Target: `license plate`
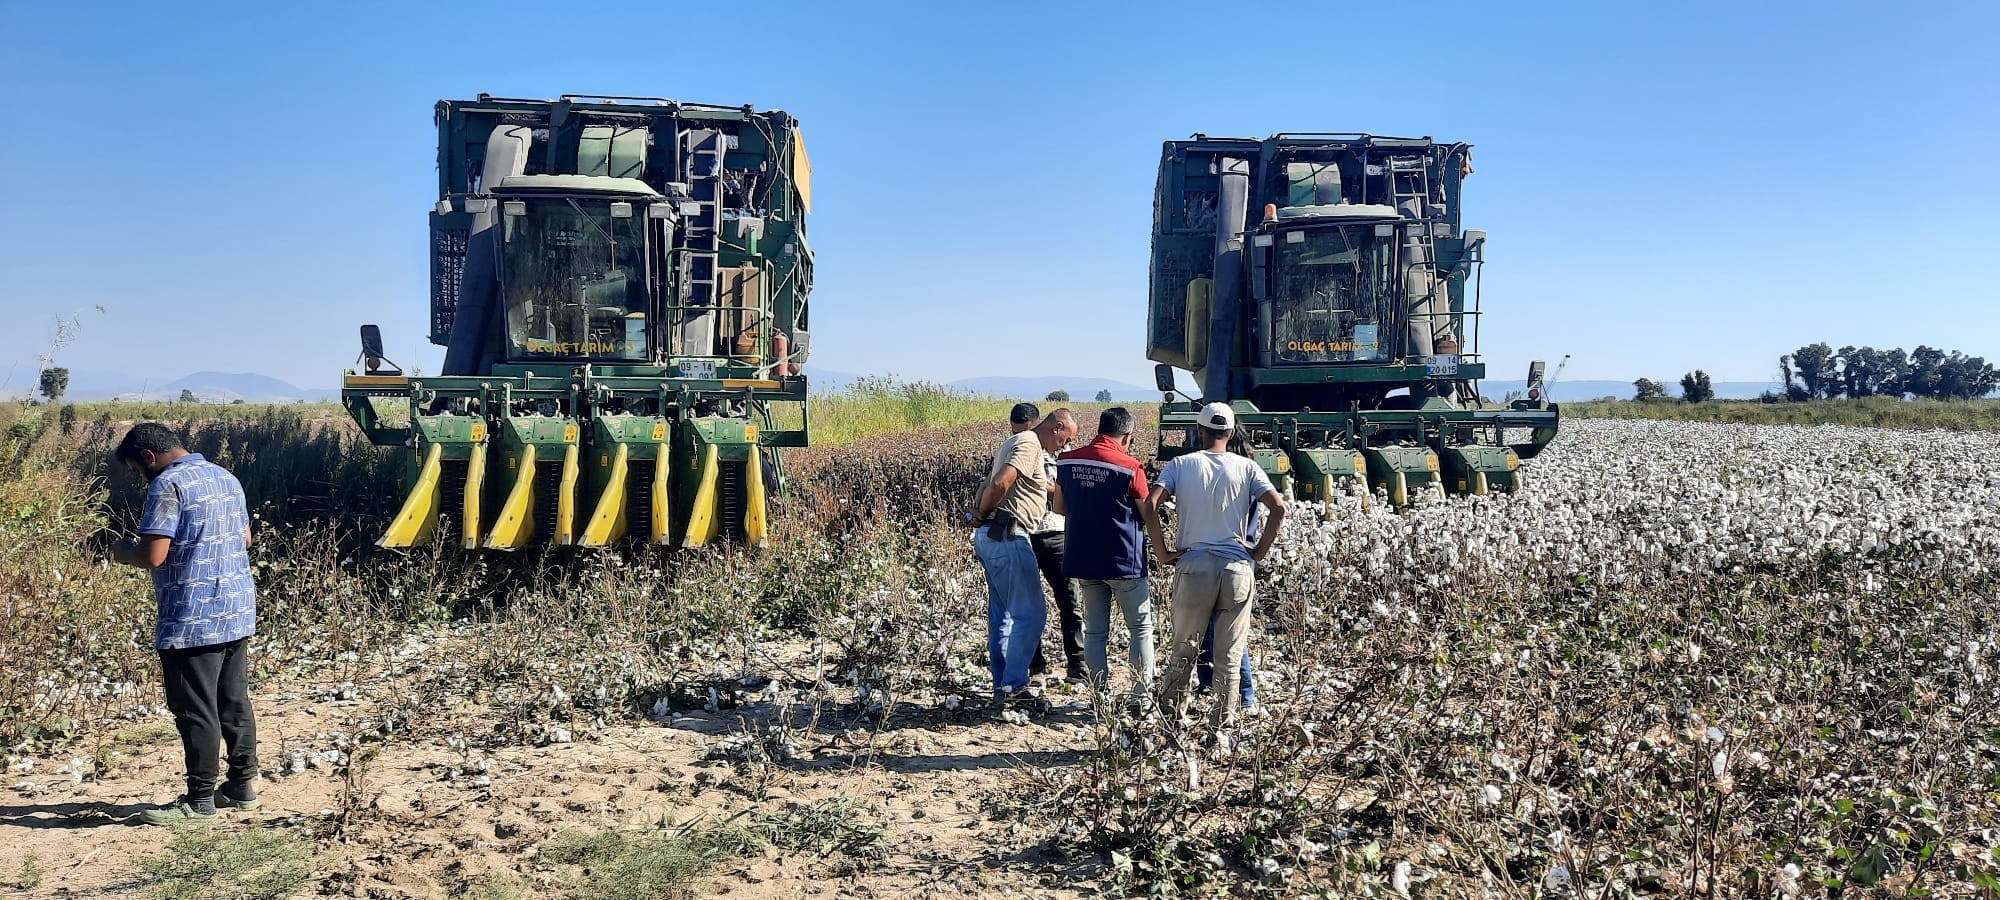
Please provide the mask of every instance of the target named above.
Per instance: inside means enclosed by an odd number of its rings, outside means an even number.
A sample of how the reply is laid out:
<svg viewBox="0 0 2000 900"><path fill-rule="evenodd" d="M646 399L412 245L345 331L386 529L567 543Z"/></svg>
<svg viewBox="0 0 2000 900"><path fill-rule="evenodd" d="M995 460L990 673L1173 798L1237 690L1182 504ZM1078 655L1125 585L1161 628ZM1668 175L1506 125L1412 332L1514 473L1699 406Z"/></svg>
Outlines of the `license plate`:
<svg viewBox="0 0 2000 900"><path fill-rule="evenodd" d="M1456 354L1441 354L1430 356L1427 360L1427 374L1431 376L1451 376L1457 373L1460 357Z"/></svg>
<svg viewBox="0 0 2000 900"><path fill-rule="evenodd" d="M712 359L701 359L699 360L682 360L678 364L682 378L705 379L716 379L717 363Z"/></svg>

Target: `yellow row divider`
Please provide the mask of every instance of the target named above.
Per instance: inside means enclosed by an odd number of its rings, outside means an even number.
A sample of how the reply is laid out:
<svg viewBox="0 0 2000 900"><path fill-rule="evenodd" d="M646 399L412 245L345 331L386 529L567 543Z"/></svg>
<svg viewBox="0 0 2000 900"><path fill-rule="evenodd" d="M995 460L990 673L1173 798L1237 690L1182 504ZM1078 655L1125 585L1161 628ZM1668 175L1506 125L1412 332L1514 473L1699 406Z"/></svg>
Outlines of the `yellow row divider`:
<svg viewBox="0 0 2000 900"><path fill-rule="evenodd" d="M605 546L623 537L628 527L625 488L629 450L626 444L618 442L610 462L610 472L605 486L585 527L580 543L584 546L596 547Z"/></svg>
<svg viewBox="0 0 2000 900"><path fill-rule="evenodd" d="M525 545L532 536L533 528L532 510L536 452L535 444L523 446L514 480L495 524L485 539L484 546L491 549L517 549Z"/></svg>
<svg viewBox="0 0 2000 900"><path fill-rule="evenodd" d="M763 478L761 453L754 444L749 448L750 456L746 463L745 483L746 503L744 517L746 543L753 546L762 545L768 534L768 521L765 504L765 488Z"/></svg>
<svg viewBox="0 0 2000 900"><path fill-rule="evenodd" d="M556 504L556 515L551 543L557 545L569 545L574 543L574 495L579 473L579 445L571 441L566 447L564 455Z"/></svg>
<svg viewBox="0 0 2000 900"><path fill-rule="evenodd" d="M438 482L441 469L441 446L436 443L429 443L417 481L378 545L385 548L409 547L428 542L435 531L439 516Z"/></svg>
<svg viewBox="0 0 2000 900"><path fill-rule="evenodd" d="M472 445L468 462L462 506L462 548L475 551L480 546L482 515L481 503L487 456L487 446L481 442Z"/></svg>
<svg viewBox="0 0 2000 900"><path fill-rule="evenodd" d="M698 484L684 541L686 547L704 547L718 535L720 523L717 507L717 479L718 475L717 448L715 444L703 444L698 461Z"/></svg>
<svg viewBox="0 0 2000 900"><path fill-rule="evenodd" d="M656 447L655 474L651 488L652 509L650 518L651 542L657 545L666 545L670 539L670 522L671 510L669 485L671 479L670 446L663 444Z"/></svg>

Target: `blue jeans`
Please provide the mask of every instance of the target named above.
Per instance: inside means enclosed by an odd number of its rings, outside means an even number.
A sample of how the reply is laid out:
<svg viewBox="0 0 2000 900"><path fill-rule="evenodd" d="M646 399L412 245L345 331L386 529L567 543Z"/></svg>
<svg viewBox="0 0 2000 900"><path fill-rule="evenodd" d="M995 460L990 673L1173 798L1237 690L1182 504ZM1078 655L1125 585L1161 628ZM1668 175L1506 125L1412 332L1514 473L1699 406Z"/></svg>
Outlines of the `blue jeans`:
<svg viewBox="0 0 2000 900"><path fill-rule="evenodd" d="M996 695L1004 695L1027 688L1031 660L1041 643L1047 612L1035 556L1029 540L1024 534L996 542L983 528L976 533L975 550L984 568L989 591L988 630L990 664Z"/></svg>
<svg viewBox="0 0 2000 900"><path fill-rule="evenodd" d="M1074 579L1075 591L1083 605L1083 635L1084 653L1089 674L1101 686L1108 682L1108 645L1112 607L1116 603L1128 629L1128 661L1132 670L1136 691L1143 693L1151 690L1154 659L1153 619L1147 580L1143 578L1128 579Z"/></svg>
<svg viewBox="0 0 2000 900"><path fill-rule="evenodd" d="M1197 681L1204 688L1211 688L1213 680L1213 651L1215 636L1215 619L1210 618L1197 666ZM1246 643L1240 669L1240 694L1242 708L1253 707L1255 694L1251 656Z"/></svg>

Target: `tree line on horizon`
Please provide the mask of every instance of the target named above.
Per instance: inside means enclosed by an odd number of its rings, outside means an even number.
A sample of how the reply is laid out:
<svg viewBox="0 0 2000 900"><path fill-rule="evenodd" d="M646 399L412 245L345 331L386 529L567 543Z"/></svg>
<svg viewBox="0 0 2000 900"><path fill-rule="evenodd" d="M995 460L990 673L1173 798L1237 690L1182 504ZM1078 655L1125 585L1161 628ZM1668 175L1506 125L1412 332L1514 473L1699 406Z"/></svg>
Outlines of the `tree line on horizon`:
<svg viewBox="0 0 2000 900"><path fill-rule="evenodd" d="M1820 341L1778 358L1784 389L1781 400L1796 402L1814 399L1859 398L1874 396L1909 397L1944 400L1981 398L2000 388L2000 371L1980 357L1921 345L1907 354L1900 347L1884 351L1869 347L1843 346L1837 350Z"/></svg>
<svg viewBox="0 0 2000 900"><path fill-rule="evenodd" d="M1818 399L1882 397L1952 400L1978 399L1993 393L2000 384L2000 370L1980 357L1920 345L1909 353L1900 348L1881 350L1870 347L1844 346L1836 350L1825 342L1817 342L1778 357L1783 391L1765 391L1758 399L1763 403L1802 402ZM1696 403L1714 399L1712 380L1699 368L1681 377L1682 402ZM1669 401L1666 383L1643 378L1634 381L1634 401Z"/></svg>

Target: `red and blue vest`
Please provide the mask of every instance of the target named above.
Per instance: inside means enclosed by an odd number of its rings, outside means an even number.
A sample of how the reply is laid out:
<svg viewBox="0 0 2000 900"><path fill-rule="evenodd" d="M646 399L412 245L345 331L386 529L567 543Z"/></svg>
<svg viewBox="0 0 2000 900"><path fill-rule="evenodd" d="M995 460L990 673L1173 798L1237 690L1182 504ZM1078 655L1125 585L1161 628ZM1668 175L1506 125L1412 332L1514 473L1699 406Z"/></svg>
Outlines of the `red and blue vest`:
<svg viewBox="0 0 2000 900"><path fill-rule="evenodd" d="M1057 477L1065 507L1064 576L1079 579L1127 579L1145 577L1143 524L1138 512L1138 502L1145 499L1148 490L1143 466L1113 439L1102 435L1085 447L1062 454L1057 461Z"/></svg>

